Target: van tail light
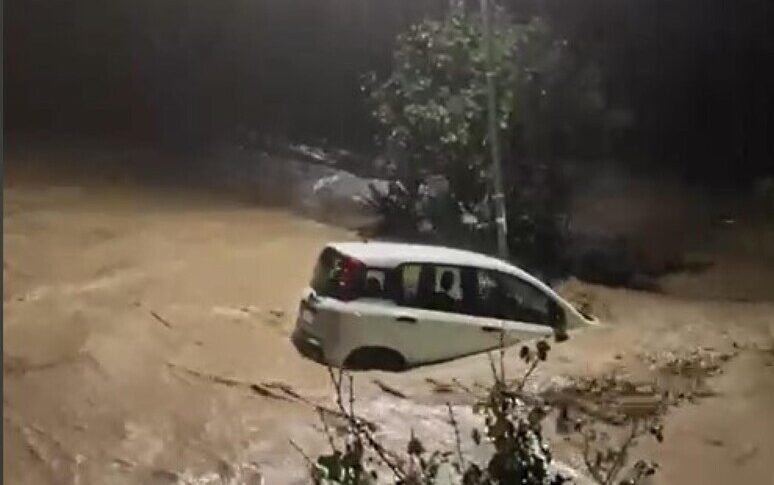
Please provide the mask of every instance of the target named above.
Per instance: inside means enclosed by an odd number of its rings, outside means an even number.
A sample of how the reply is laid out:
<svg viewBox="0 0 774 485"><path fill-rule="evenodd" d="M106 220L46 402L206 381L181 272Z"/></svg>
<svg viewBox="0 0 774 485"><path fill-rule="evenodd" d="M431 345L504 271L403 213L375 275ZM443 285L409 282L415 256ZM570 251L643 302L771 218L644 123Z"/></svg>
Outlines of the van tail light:
<svg viewBox="0 0 774 485"><path fill-rule="evenodd" d="M350 300L354 299L358 296L359 288L365 269L364 263L354 258L347 257L342 260L339 279L339 295L342 300Z"/></svg>

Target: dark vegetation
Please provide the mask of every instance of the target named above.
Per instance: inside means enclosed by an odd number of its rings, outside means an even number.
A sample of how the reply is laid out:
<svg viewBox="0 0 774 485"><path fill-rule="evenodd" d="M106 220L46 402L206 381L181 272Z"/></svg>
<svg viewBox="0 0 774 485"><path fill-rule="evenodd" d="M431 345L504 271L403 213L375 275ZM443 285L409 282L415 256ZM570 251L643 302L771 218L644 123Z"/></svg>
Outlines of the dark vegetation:
<svg viewBox="0 0 774 485"><path fill-rule="evenodd" d="M126 134L174 149L198 147L230 135L240 124L257 131L302 140L324 137L341 146L370 149L374 125L357 94L360 74L373 70L382 77L391 71L391 53L396 35L426 17L440 20L449 7L449 0L375 0L207 1L203 0L135 1L59 0L52 2L13 0L4 4L5 24L4 48L5 126L6 131L88 134L106 137ZM572 56L594 63L598 70L583 78L598 84L614 115L606 120L611 131L600 140L599 119L584 119L570 135L556 133L551 143L540 144L540 158L569 155L590 160L610 157L630 166L677 167L690 179L719 183L744 181L771 171L772 149L772 45L772 2L761 0L730 3L724 0L635 1L503 0L500 4L521 23L541 16L558 39L565 39ZM534 124L517 128L516 137L542 127ZM478 2L469 2L469 8L476 10Z"/></svg>
<svg viewBox="0 0 774 485"><path fill-rule="evenodd" d="M487 75L493 75L497 98L496 121L500 139L508 141L502 162L506 188L508 243L511 257L522 266L549 279L573 273L615 284L629 285L636 269L614 243L577 258L569 250L573 242L568 231L568 204L572 192L559 166L550 162L564 150L581 153L582 137L603 140L616 135L615 110L609 106L602 91L598 63L570 49L567 40L556 36L546 21L537 16L523 23L499 9L493 26L492 61L487 61L486 44L479 16L460 5L439 21L425 20L397 37L392 73L380 80L374 72L365 76L363 88L378 126L376 141L388 155L383 176L393 179L387 194L374 189L370 200L384 218L375 235L466 247L490 253L496 253L492 173L489 134L487 128Z"/></svg>
<svg viewBox="0 0 774 485"><path fill-rule="evenodd" d="M425 237L446 243L493 251L494 214L492 204L491 159L488 155L487 110L487 74L486 45L478 17L460 8L441 21L423 21L398 37L392 74L381 82L370 73L363 88L367 94L378 126L377 142L386 150L392 163L388 174L397 180L391 194L375 194L375 202L385 217L384 234L397 233L404 237ZM526 120L541 116L541 111L562 110L562 116L546 116L557 121L548 131L558 130L569 118L603 116L604 105L588 101L600 97L597 86L569 82L591 68L570 59L564 41L553 36L543 20L536 18L525 24L516 23L501 11L494 29L491 68L497 92L497 125L503 139L513 139L518 126L533 126ZM567 198L556 171L536 160L517 162L517 153L536 153L541 142L541 133L532 133L511 147L505 170L510 187L506 192L510 231L509 245L513 254L523 264L546 271L560 258L562 204ZM438 177L448 186L442 190L432 190L430 177ZM565 102L555 107L554 94ZM544 107L530 111L544 99Z"/></svg>

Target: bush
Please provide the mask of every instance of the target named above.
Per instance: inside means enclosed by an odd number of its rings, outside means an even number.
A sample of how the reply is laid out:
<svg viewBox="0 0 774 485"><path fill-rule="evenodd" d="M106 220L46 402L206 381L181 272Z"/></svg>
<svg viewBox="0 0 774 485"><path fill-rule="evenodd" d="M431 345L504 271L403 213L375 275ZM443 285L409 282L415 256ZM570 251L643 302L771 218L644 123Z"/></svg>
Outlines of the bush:
<svg viewBox="0 0 774 485"><path fill-rule="evenodd" d="M539 397L524 391L525 383L541 362L546 361L550 347L546 341L539 341L535 348L521 347L519 356L527 366L522 377L510 381L505 378L504 361L505 349L500 350L499 370L494 357L489 354L494 383L474 404L474 412L483 417L484 431L474 428L470 438L476 445L486 441L491 447L485 462L479 463L464 456L461 436L453 407L447 403L450 426L454 433L456 446L454 450L428 450L420 438L411 433L404 454L388 450L374 434L375 426L357 415L354 409L353 376L329 369L340 416L346 420L346 432L343 444L333 435L322 412L320 416L331 449L330 453L313 460L297 447L307 461L314 484L370 485L377 483L392 483L398 485L436 484L443 472L449 472L458 485L522 484L527 485L556 485L570 482L569 478L551 470L552 454L542 432L542 424L553 406ZM662 440L662 433L657 416L629 418L630 428L620 445L612 445L604 432L598 430L592 419L570 421L565 407L557 411L557 427L568 428L582 438L584 461L591 479L602 485L620 484L635 485L654 473L656 465L640 460L627 468L631 446L644 434L651 434ZM344 378L349 381L349 395L345 397Z"/></svg>

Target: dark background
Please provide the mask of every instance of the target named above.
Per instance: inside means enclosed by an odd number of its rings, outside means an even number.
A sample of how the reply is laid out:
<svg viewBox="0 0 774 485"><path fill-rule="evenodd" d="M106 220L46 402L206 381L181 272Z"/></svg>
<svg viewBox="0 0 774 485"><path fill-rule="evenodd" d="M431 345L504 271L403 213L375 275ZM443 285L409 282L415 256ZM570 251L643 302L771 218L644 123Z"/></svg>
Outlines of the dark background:
<svg viewBox="0 0 774 485"><path fill-rule="evenodd" d="M174 150L197 150L233 134L239 125L300 140L325 137L340 145L370 150L372 126L358 89L360 74L373 69L383 73L389 70L392 43L396 34L424 16L441 16L449 0L9 0L5 1L4 120L7 134L71 135L138 140ZM623 161L645 161L653 166L676 167L690 177L713 183L744 182L772 171L774 155L774 31L772 2L767 0L511 0L504 5L521 17L540 13L550 19L558 32L603 66L605 93L612 104L632 110L635 122L615 156Z"/></svg>

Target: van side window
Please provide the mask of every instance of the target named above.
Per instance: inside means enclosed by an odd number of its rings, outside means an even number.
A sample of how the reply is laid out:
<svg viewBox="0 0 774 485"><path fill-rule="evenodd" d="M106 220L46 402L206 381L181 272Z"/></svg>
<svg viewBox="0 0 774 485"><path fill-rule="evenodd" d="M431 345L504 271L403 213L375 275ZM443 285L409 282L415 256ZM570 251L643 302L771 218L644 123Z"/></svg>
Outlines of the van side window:
<svg viewBox="0 0 774 485"><path fill-rule="evenodd" d="M362 298L369 298L382 299L386 297L386 275L384 271L380 269L368 268L365 275L365 285L362 294Z"/></svg>
<svg viewBox="0 0 774 485"><path fill-rule="evenodd" d="M529 283L513 276L502 273L477 269L478 297L477 307L480 309L479 316L515 321L548 325L555 325L558 317L555 302L545 293Z"/></svg>
<svg viewBox="0 0 774 485"><path fill-rule="evenodd" d="M448 312L458 312L462 311L464 304L462 268L451 266L424 264L407 264L400 267L400 281L401 291L399 303L405 306Z"/></svg>
<svg viewBox="0 0 774 485"><path fill-rule="evenodd" d="M417 306L419 291L419 281L421 269L420 265L411 264L402 266L400 272L401 291L400 298L400 302L406 306Z"/></svg>

